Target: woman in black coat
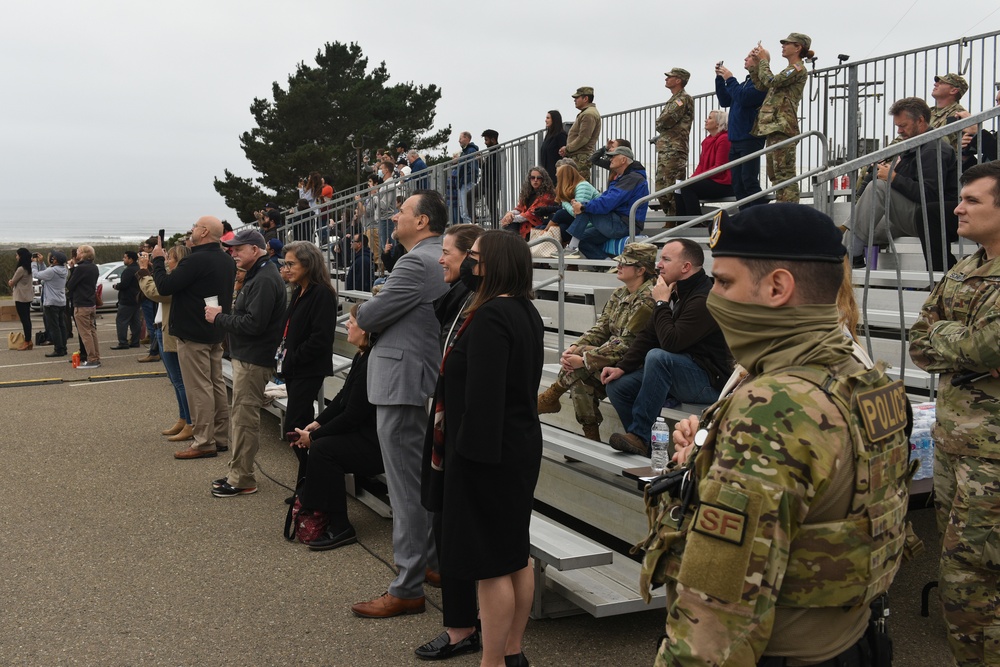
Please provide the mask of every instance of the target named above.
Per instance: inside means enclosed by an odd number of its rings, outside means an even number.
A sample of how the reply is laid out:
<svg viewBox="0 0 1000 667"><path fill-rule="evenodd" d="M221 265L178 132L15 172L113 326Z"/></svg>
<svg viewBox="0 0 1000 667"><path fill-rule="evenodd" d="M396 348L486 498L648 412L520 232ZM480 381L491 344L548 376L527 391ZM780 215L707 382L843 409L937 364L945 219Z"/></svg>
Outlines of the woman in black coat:
<svg viewBox="0 0 1000 667"><path fill-rule="evenodd" d="M551 110L547 113L545 123L546 131L540 147L540 159L541 165L548 173L553 183L557 181L556 163L560 158L559 149L565 146L567 141L567 134L563 127L562 114L556 110Z"/></svg>
<svg viewBox="0 0 1000 667"><path fill-rule="evenodd" d="M284 379L287 395L287 405L284 422L284 432L288 434L313 422L315 415L314 403L325 378L333 373L332 360L333 341L337 314L337 295L332 286L323 256L315 245L298 240L285 246L285 277L295 286L286 315L286 325L278 353L278 374ZM294 448L300 462L299 479L305 474L308 449Z"/></svg>
<svg viewBox="0 0 1000 667"><path fill-rule="evenodd" d="M348 518L344 473L372 476L382 473L384 469L376 427L376 408L368 401L367 384L367 365L370 342L368 334L357 325L355 303L346 326L348 342L359 348L343 388L318 417L303 428L296 428L291 445L298 451L307 451L305 475L299 491L303 512L323 512L327 518L327 526L322 537L306 544L313 550L330 550L356 541L356 533Z"/></svg>
<svg viewBox="0 0 1000 667"><path fill-rule="evenodd" d="M478 581L484 665L525 665L521 642L532 603L534 580L529 561L529 526L542 449L536 397L543 361L543 325L530 300L532 293L531 253L522 239L499 229L483 233L468 255L477 263L473 268L475 294L462 328L445 354L442 367L443 400L439 398L435 414L443 414L443 423L436 421L432 465L443 470L441 575Z"/></svg>

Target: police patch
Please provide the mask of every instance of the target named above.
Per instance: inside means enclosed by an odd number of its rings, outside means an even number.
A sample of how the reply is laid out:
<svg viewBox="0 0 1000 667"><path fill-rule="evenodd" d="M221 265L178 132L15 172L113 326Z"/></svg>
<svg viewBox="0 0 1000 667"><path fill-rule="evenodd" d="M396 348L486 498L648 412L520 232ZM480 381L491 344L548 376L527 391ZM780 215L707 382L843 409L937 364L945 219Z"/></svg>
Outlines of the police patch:
<svg viewBox="0 0 1000 667"><path fill-rule="evenodd" d="M904 429L907 423L906 398L905 386L898 380L879 388L857 394L858 403L868 436L873 441L881 440Z"/></svg>
<svg viewBox="0 0 1000 667"><path fill-rule="evenodd" d="M747 514L742 512L704 502L699 505L692 527L693 531L741 546L746 532Z"/></svg>
<svg viewBox="0 0 1000 667"><path fill-rule="evenodd" d="M721 209L712 217L711 229L709 239L709 247L714 249L721 235L721 224L723 211Z"/></svg>

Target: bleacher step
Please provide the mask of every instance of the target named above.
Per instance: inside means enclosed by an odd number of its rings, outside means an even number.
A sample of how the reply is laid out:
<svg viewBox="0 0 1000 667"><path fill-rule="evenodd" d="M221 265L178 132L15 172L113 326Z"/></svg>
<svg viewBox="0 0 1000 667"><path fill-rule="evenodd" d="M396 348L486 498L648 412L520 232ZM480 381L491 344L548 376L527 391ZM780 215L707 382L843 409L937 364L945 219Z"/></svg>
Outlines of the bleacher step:
<svg viewBox="0 0 1000 667"><path fill-rule="evenodd" d="M591 615L597 618L663 608L667 605L664 587L656 589L649 604L644 601L639 592L640 564L617 554L612 564L581 569L547 573L546 584L549 589L573 603Z"/></svg>

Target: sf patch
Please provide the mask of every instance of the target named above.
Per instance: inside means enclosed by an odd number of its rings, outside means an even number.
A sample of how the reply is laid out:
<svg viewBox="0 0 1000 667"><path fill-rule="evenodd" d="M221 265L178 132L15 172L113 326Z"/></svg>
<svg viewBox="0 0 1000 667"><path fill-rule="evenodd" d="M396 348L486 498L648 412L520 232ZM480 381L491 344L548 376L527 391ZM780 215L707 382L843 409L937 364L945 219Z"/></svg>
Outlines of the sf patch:
<svg viewBox="0 0 1000 667"><path fill-rule="evenodd" d="M702 502L697 511L692 528L696 532L740 546L743 544L747 526L747 514L733 509Z"/></svg>

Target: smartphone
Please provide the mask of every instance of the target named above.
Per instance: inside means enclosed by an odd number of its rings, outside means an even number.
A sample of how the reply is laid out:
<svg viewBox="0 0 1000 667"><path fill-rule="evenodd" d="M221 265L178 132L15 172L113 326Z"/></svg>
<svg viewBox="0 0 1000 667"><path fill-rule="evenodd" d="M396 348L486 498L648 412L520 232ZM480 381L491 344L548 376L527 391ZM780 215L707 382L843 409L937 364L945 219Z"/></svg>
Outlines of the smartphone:
<svg viewBox="0 0 1000 667"><path fill-rule="evenodd" d="M289 443L293 443L297 442L300 438L300 434L295 431L286 432L286 437Z"/></svg>
<svg viewBox="0 0 1000 667"><path fill-rule="evenodd" d="M164 229L160 229L159 228L158 233L159 240L161 247L165 246L165 231Z"/></svg>
<svg viewBox="0 0 1000 667"><path fill-rule="evenodd" d="M719 68L723 66L724 62L724 60L721 60L716 63L716 68Z"/></svg>

